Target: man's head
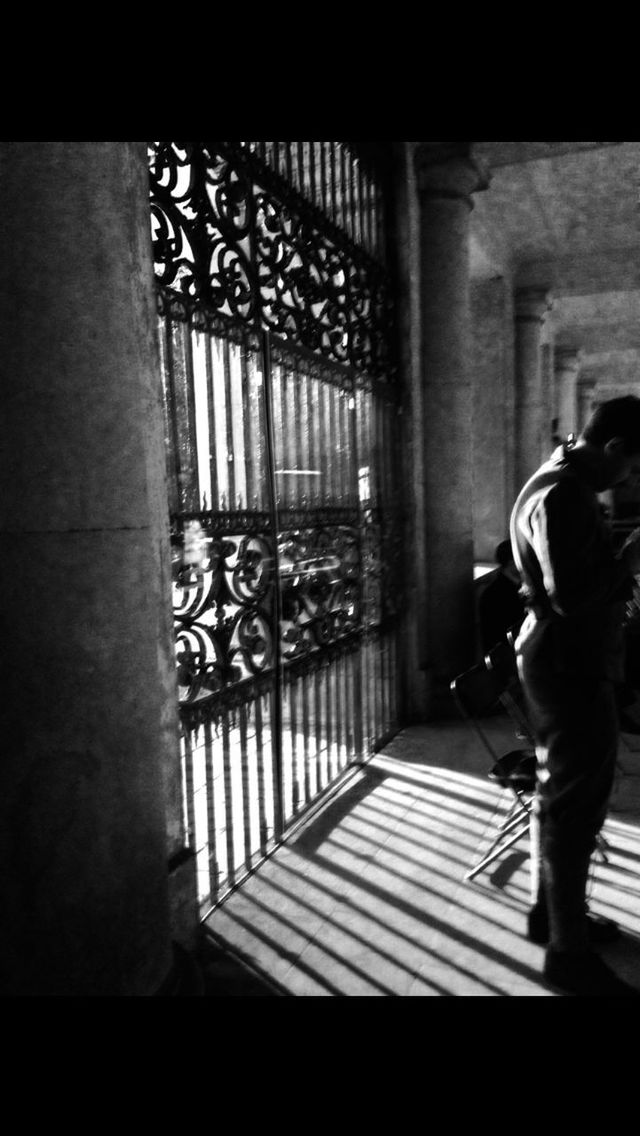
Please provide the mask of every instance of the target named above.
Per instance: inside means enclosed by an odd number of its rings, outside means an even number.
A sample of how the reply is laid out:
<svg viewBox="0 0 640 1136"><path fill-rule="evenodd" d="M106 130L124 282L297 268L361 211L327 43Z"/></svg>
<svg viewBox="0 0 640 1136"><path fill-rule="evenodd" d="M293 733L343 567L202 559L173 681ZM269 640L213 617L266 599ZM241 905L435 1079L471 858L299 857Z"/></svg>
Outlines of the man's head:
<svg viewBox="0 0 640 1136"><path fill-rule="evenodd" d="M630 395L607 401L599 405L590 417L582 432L579 444L585 444L597 461L599 489L605 489L640 476L640 398Z"/></svg>

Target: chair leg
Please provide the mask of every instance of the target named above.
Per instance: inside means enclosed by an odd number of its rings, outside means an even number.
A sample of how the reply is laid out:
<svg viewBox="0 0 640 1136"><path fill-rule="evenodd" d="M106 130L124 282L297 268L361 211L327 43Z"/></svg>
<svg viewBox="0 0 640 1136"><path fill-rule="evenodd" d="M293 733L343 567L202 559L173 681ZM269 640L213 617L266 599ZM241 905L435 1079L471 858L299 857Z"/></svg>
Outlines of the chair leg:
<svg viewBox="0 0 640 1136"><path fill-rule="evenodd" d="M609 863L607 854L610 848L608 841L599 833L596 839L596 854L602 863L605 864Z"/></svg>
<svg viewBox="0 0 640 1136"><path fill-rule="evenodd" d="M528 834L529 830L528 821L507 840L503 842L496 849L495 842L490 852L474 867L466 873L463 878L466 881L471 880L490 864L500 857L505 851L519 841L523 836Z"/></svg>
<svg viewBox="0 0 640 1136"><path fill-rule="evenodd" d="M500 825L500 831L504 836L520 824L525 822L525 817L528 825L529 811L523 806L515 815L511 816Z"/></svg>

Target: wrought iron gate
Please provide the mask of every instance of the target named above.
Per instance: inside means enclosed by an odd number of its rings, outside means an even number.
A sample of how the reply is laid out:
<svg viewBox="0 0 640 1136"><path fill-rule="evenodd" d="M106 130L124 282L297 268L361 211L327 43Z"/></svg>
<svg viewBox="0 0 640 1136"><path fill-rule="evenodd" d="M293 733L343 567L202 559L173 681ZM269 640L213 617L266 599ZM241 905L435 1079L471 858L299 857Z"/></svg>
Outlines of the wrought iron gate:
<svg viewBox="0 0 640 1136"><path fill-rule="evenodd" d="M199 892L203 915L229 893L312 805L398 728L397 614L400 594L400 510L395 471L398 401L392 350L392 308L385 259L385 198L376 170L364 165L355 148L340 142L166 142L150 145L152 231L159 311L174 572L173 581L182 736L185 827L197 857Z"/></svg>

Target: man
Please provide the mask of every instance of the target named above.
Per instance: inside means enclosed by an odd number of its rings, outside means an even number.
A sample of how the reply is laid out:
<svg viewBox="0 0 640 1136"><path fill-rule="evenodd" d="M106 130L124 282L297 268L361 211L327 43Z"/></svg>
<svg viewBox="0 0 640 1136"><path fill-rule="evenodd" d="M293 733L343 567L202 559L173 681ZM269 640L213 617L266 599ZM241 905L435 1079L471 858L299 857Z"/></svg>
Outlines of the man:
<svg viewBox="0 0 640 1136"><path fill-rule="evenodd" d="M616 557L597 494L640 474L640 399L630 396L600 404L575 442L561 445L522 488L511 515L511 540L527 613L516 642L518 666L536 742L538 781L531 822L532 906L528 919L529 938L546 946L544 976L549 985L564 993L597 996L638 996L638 992L620 980L593 949L619 935L617 925L588 913L586 899L590 861L606 812L614 776L618 739L618 726L614 686L624 678L622 621L636 574L640 574L640 528L634 531Z"/></svg>
<svg viewBox="0 0 640 1136"><path fill-rule="evenodd" d="M481 641L484 655L501 641L506 641L506 633L512 628L519 628L523 620L525 612L520 592L520 578L513 557L511 542L503 539L496 548L495 554L498 570L479 596L478 609Z"/></svg>

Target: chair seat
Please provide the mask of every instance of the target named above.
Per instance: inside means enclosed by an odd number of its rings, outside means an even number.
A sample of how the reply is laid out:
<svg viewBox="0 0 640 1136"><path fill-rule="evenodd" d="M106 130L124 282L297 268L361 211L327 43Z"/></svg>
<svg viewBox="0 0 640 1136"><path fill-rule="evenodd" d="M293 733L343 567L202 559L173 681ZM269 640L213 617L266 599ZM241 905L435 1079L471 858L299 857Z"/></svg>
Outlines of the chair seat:
<svg viewBox="0 0 640 1136"><path fill-rule="evenodd" d="M494 765L488 775L490 779L497 782L504 788L511 787L528 792L534 792L536 781L536 758L535 751L531 750L518 749L509 752L501 757Z"/></svg>

